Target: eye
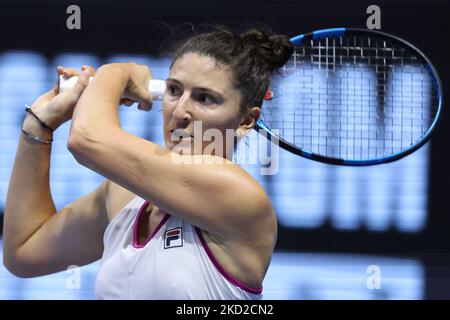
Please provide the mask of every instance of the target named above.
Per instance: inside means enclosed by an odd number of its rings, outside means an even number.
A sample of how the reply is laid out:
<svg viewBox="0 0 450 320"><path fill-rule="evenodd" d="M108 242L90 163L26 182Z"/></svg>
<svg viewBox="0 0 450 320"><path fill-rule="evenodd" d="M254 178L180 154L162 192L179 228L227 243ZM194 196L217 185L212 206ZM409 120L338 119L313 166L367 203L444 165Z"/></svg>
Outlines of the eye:
<svg viewBox="0 0 450 320"><path fill-rule="evenodd" d="M196 100L202 104L206 105L210 105L216 103L215 98L207 94L199 94Z"/></svg>
<svg viewBox="0 0 450 320"><path fill-rule="evenodd" d="M181 90L178 86L174 85L169 85L167 88L167 92L172 96L179 96L181 94Z"/></svg>

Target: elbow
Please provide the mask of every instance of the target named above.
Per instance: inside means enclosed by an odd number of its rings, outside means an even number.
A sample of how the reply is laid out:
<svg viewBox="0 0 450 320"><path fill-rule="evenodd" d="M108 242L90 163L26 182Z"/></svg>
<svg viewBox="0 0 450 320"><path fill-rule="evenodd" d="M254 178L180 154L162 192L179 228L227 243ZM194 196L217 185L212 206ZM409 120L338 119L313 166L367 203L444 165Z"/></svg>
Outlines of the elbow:
<svg viewBox="0 0 450 320"><path fill-rule="evenodd" d="M86 164L88 160L88 156L90 153L88 150L89 146L88 144L88 140L80 133L74 130L72 130L69 136L67 143L67 148L71 154L72 154L76 161L82 165L86 165Z"/></svg>
<svg viewBox="0 0 450 320"><path fill-rule="evenodd" d="M80 152L84 148L85 144L85 139L86 141L85 134L81 130L76 124L73 124L68 138L67 145L68 150L73 154L76 154Z"/></svg>
<svg viewBox="0 0 450 320"><path fill-rule="evenodd" d="M80 152L81 154L81 149L83 148L83 144L80 137L79 138L79 134L71 132L68 139L67 144L67 148L71 153L73 155L76 157Z"/></svg>
<svg viewBox="0 0 450 320"><path fill-rule="evenodd" d="M4 253L3 258L3 264L6 269L12 274L17 277L22 278L30 278L35 276L32 271L32 267L28 265L16 257Z"/></svg>
<svg viewBox="0 0 450 320"><path fill-rule="evenodd" d="M99 154L104 150L106 145L110 145L114 143L111 138L115 136L115 131L109 129L98 129L94 131L87 130L87 128L74 124L72 127L67 143L67 147L78 163L85 166L89 167L97 162Z"/></svg>

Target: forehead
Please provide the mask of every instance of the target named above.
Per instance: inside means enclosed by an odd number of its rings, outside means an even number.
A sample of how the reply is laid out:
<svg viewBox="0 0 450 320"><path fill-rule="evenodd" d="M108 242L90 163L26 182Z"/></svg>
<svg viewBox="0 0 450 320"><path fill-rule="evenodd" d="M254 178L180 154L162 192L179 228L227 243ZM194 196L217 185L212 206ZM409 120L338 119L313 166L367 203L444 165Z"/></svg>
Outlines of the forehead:
<svg viewBox="0 0 450 320"><path fill-rule="evenodd" d="M196 53L187 53L176 60L171 69L169 77L178 80L183 83L184 86L209 88L229 95L233 89L232 76L230 69L216 62L213 58L206 56L202 56Z"/></svg>

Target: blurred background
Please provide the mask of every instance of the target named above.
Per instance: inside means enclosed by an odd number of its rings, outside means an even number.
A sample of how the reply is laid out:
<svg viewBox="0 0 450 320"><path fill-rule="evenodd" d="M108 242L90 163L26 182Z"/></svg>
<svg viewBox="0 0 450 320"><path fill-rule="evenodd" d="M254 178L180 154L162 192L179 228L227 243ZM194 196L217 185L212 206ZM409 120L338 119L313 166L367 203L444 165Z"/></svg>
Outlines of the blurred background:
<svg viewBox="0 0 450 320"><path fill-rule="evenodd" d="M450 207L448 198L449 164L449 120L444 96L444 115L431 142L410 156L394 163L362 168L350 168L316 163L280 150L280 167L277 175L263 176L256 165L243 166L267 189L278 215L279 231L277 247L264 284L264 299L450 299ZM186 1L174 0L166 2L130 1L116 3L104 1L44 1L17 0L0 2L0 222L2 220L7 191L24 113L24 107L54 84L56 65L80 67L84 64L98 66L115 61L132 61L148 65L156 78L165 79L168 74L170 44L207 23L221 24L240 29L253 26L269 27L275 32L293 36L318 29L334 27L366 27L367 7L376 3L381 9L381 30L404 38L422 50L432 61L441 77L445 93L450 92L448 30L449 1L439 0L342 1L320 0L290 1L286 0L252 1L246 0ZM92 299L98 262L79 269L31 279L16 278L0 264L0 299ZM55 133L51 162L51 190L58 209L96 188L104 178L79 165L68 151L66 145L69 129L68 122ZM150 113L121 107L121 123L126 131L162 145L162 117L159 102ZM68 30L66 8L73 3L81 8L81 30ZM74 272L81 276L79 283L73 283Z"/></svg>

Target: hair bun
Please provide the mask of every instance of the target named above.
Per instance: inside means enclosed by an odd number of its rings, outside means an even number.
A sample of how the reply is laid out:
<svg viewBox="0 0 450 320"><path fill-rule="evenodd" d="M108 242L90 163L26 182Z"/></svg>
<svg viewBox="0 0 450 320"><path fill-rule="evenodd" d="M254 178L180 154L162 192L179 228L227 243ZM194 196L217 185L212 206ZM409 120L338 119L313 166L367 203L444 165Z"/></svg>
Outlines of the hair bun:
<svg viewBox="0 0 450 320"><path fill-rule="evenodd" d="M240 35L241 40L248 46L253 46L261 57L266 61L268 70L272 70L277 69L283 66L289 59L294 51L294 47L287 36L283 35L273 35L269 37L266 33L257 29L251 29Z"/></svg>

